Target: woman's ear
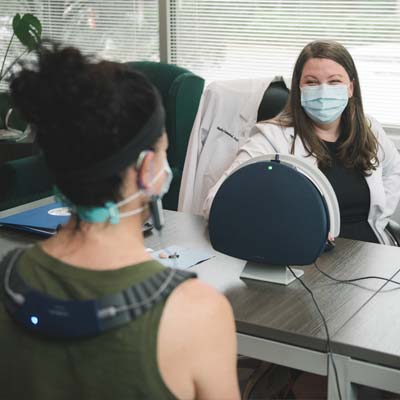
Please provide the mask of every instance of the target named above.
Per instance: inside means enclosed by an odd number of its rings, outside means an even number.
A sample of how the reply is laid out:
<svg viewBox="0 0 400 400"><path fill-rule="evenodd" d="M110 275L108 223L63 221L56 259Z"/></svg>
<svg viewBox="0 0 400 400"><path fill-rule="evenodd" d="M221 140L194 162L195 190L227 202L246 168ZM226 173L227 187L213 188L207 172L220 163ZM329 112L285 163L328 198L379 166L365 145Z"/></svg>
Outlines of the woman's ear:
<svg viewBox="0 0 400 400"><path fill-rule="evenodd" d="M137 171L137 175L138 185L139 189L149 189L152 183L152 180L154 175L154 171L152 171L153 167L154 151L147 151L139 165Z"/></svg>

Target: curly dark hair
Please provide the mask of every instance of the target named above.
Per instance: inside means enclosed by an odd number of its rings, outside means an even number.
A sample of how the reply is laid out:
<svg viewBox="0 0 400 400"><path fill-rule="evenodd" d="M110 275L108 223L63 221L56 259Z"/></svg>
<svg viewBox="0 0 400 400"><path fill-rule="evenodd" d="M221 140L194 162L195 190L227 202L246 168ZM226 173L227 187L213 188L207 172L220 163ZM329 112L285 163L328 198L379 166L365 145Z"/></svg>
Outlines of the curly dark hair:
<svg viewBox="0 0 400 400"><path fill-rule="evenodd" d="M154 88L141 73L137 72L123 64L106 61L97 61L90 57L84 56L78 49L71 47L62 47L59 43L47 42L42 45L37 52L37 58L32 65L24 65L19 73L11 79L10 89L13 102L36 132L37 141L44 154L50 172L55 172L55 182L65 196L76 205L89 206L103 205L107 201L117 201L121 199L121 189L125 171L121 171L107 178L102 178L83 185L74 181L64 180L61 171L78 170L90 167L112 155L132 139L140 130L152 114L157 104L157 95ZM150 135L146 143L141 143L144 148L153 146L160 136L160 131Z"/></svg>

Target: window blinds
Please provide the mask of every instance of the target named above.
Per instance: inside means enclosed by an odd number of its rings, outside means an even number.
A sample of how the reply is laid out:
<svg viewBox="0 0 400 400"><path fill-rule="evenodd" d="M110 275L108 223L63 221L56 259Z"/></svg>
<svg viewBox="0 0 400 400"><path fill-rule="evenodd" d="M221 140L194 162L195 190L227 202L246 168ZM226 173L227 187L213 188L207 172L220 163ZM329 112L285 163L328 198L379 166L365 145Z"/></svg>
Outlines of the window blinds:
<svg viewBox="0 0 400 400"><path fill-rule="evenodd" d="M365 110L396 132L400 129L399 109L400 99L400 0L169 0L170 5L169 22L171 62L187 68L209 80L242 78L279 75L290 77L295 60L302 47L309 41L326 38L338 40L348 48L355 60L360 77ZM77 46L86 53L120 61L137 60L159 60L159 2L164 0L92 0L82 1L48 0L42 1L0 0L0 58L4 54L11 32L10 25L12 16L17 12L23 13L32 12L40 18L43 24L44 36ZM11 50L10 61L21 51L14 45Z"/></svg>
<svg viewBox="0 0 400 400"><path fill-rule="evenodd" d="M399 113L400 95L400 0L280 0L170 0L171 42L171 61L189 69L209 80L243 78L280 75L290 77L296 59L303 46L310 41L318 39L334 39L345 45L353 56L359 73L365 110L386 125L400 127Z"/></svg>
<svg viewBox="0 0 400 400"><path fill-rule="evenodd" d="M78 1L48 0L44 1L36 0L30 1L0 0L0 62L2 60L8 41L12 34L11 21L16 12L22 13L33 13L41 20L43 28L43 37L57 40L77 47L87 54L96 54L103 58L123 61L146 60L159 61L159 41L158 0L96 0ZM21 49L16 46L17 40L12 49L10 60L19 53Z"/></svg>

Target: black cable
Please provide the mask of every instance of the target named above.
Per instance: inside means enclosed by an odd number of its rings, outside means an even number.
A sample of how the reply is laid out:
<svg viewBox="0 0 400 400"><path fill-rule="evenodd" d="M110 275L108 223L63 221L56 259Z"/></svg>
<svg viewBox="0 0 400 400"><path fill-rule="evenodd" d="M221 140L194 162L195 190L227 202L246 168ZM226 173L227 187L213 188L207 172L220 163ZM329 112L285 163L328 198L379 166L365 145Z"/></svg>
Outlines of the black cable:
<svg viewBox="0 0 400 400"><path fill-rule="evenodd" d="M383 280L387 282L391 282L400 286L400 282L394 280L389 278L385 278L377 276L367 276L358 278L346 279L339 279L332 276L320 269L320 268L315 260L314 265L319 272L323 275L332 280L339 283L352 283L364 280L372 279ZM337 373L333 358L331 353L331 357L335 372L336 381L339 394L340 399L341 398L338 381ZM296 277L306 289L310 292L313 299L323 319L324 319L314 299L312 292L306 286L303 281L296 276ZM330 341L328 331L327 332L329 347L330 349ZM327 326L324 320L325 329L327 330ZM293 271L288 267L294 276L295 275Z"/></svg>
<svg viewBox="0 0 400 400"><path fill-rule="evenodd" d="M327 323L325 318L316 300L312 291L303 281L303 280L298 277L291 268L289 265L288 268L292 274L301 284L311 296L314 303L322 319L324 327L326 332L327 340L327 344L328 366L328 376L329 374L329 357L331 360L334 371L337 390L338 392L339 400L342 400L337 369L333 356L331 349L331 341Z"/></svg>
<svg viewBox="0 0 400 400"><path fill-rule="evenodd" d="M332 276L321 270L316 261L315 260L314 265L319 272L330 279L337 282L342 283L351 283L363 280L374 279L383 280L387 282L391 282L395 284L400 285L400 282L398 281L393 280L389 278L385 278L377 276L367 276L358 278L348 279L338 279Z"/></svg>

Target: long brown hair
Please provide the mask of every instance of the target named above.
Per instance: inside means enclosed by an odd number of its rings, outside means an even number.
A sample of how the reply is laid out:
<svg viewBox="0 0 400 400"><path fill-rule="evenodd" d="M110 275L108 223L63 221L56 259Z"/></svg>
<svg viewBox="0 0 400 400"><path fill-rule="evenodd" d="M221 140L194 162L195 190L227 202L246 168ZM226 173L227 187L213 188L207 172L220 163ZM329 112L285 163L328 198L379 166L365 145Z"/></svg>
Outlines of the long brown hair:
<svg viewBox="0 0 400 400"><path fill-rule="evenodd" d="M368 176L378 165L377 153L378 149L378 142L371 129L371 125L365 117L363 109L360 85L356 68L353 59L345 47L334 41L315 41L306 45L301 52L297 60L293 71L290 95L286 107L272 122L287 127L294 126L294 137L299 136L309 156L313 155L317 158L319 166L323 168L331 165L332 160L325 145L315 133L313 122L304 111L301 105L300 80L305 63L312 58L323 58L332 60L342 66L346 71L354 86L353 95L350 99L341 117L341 132L338 156L346 168L355 168ZM291 152L293 155L295 139L293 140Z"/></svg>

